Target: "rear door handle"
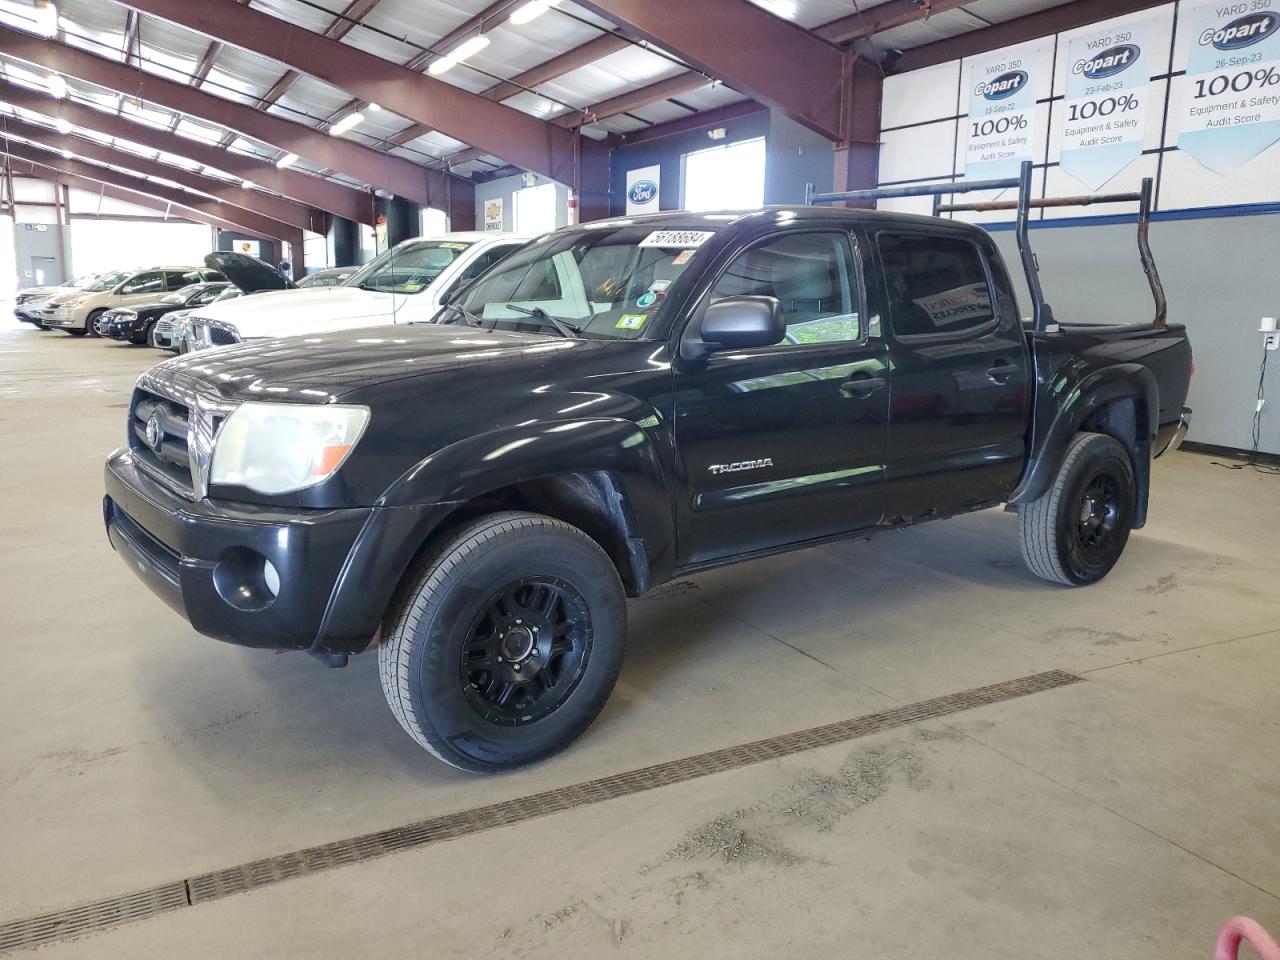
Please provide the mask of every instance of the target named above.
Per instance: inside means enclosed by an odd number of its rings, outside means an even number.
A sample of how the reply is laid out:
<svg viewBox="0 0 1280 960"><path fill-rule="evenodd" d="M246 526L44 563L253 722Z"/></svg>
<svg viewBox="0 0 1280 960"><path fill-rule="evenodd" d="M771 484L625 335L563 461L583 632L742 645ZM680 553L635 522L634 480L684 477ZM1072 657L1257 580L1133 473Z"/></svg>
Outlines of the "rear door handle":
<svg viewBox="0 0 1280 960"><path fill-rule="evenodd" d="M1014 365L1005 360L997 360L987 369L986 374L988 379L997 384L1004 384L1011 378L1015 370Z"/></svg>
<svg viewBox="0 0 1280 960"><path fill-rule="evenodd" d="M883 377L860 376L851 379L841 384L840 389L842 393L848 397L857 398L866 398L886 384Z"/></svg>

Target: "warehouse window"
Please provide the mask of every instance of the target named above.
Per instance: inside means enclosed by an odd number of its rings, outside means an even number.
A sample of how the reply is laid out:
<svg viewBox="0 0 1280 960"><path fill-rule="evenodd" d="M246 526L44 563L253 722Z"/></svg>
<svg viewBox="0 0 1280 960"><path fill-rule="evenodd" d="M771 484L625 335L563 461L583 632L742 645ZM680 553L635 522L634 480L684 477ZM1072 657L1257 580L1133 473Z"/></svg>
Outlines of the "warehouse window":
<svg viewBox="0 0 1280 960"><path fill-rule="evenodd" d="M517 190L514 194L514 232L527 236L535 236L556 229L556 198L555 185L548 183Z"/></svg>
<svg viewBox="0 0 1280 960"><path fill-rule="evenodd" d="M715 147L684 155L682 162L683 207L690 210L702 211L757 208L763 204L765 169L765 140L761 138Z"/></svg>

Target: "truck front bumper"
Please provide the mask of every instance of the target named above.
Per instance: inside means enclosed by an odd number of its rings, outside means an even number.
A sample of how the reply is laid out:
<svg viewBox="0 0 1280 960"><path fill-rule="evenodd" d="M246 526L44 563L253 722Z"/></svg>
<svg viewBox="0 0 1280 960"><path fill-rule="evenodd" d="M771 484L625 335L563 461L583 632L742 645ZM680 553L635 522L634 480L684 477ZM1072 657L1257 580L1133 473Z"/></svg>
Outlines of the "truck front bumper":
<svg viewBox="0 0 1280 960"><path fill-rule="evenodd" d="M451 504L389 508L367 507L326 510L281 508L181 498L140 470L127 449L112 454L105 468L104 520L111 545L147 586L203 635L246 646L351 654L365 649L374 638L404 570Z"/></svg>

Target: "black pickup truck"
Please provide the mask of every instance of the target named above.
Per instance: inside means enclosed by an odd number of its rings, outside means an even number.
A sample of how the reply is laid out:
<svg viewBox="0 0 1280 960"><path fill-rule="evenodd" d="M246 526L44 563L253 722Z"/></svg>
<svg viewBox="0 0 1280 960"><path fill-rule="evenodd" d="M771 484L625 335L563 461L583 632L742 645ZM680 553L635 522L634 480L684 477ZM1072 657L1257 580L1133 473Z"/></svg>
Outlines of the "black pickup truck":
<svg viewBox="0 0 1280 960"><path fill-rule="evenodd" d="M244 344L162 362L139 378L130 406L126 445L106 462L105 520L111 543L148 585L203 634L247 646L307 650L334 666L356 652L377 649L386 699L408 734L443 761L473 771L497 771L552 755L584 731L604 705L622 665L627 598L699 569L1009 503L1020 514L1023 552L1032 571L1055 584L1086 585L1103 578L1146 516L1151 459L1181 440L1192 354L1183 328L1161 324L1057 326L1039 301L1033 326L1021 318L1008 272L987 233L952 220L810 206L721 215L677 212L583 224L546 235L484 274L429 323Z"/></svg>

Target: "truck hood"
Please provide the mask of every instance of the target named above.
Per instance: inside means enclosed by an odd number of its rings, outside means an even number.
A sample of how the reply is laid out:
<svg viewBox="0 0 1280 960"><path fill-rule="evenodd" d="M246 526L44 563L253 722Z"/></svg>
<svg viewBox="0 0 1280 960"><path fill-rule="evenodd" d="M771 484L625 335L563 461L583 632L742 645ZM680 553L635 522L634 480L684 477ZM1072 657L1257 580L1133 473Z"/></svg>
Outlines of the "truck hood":
<svg viewBox="0 0 1280 960"><path fill-rule="evenodd" d="M560 362L570 354L610 348L615 341L570 339L548 334L487 330L452 325L416 324L384 326L275 339L192 353L160 363L152 372L178 380L192 377L216 388L225 399L328 403L348 393L391 381L449 371L456 374L474 367L509 375L518 366L521 376L533 376L536 369Z"/></svg>
<svg viewBox="0 0 1280 960"><path fill-rule="evenodd" d="M203 319L217 320L233 324L244 339L279 337L394 322L394 298L392 294L345 287L322 287L283 290L259 293L195 309L193 315Z"/></svg>

